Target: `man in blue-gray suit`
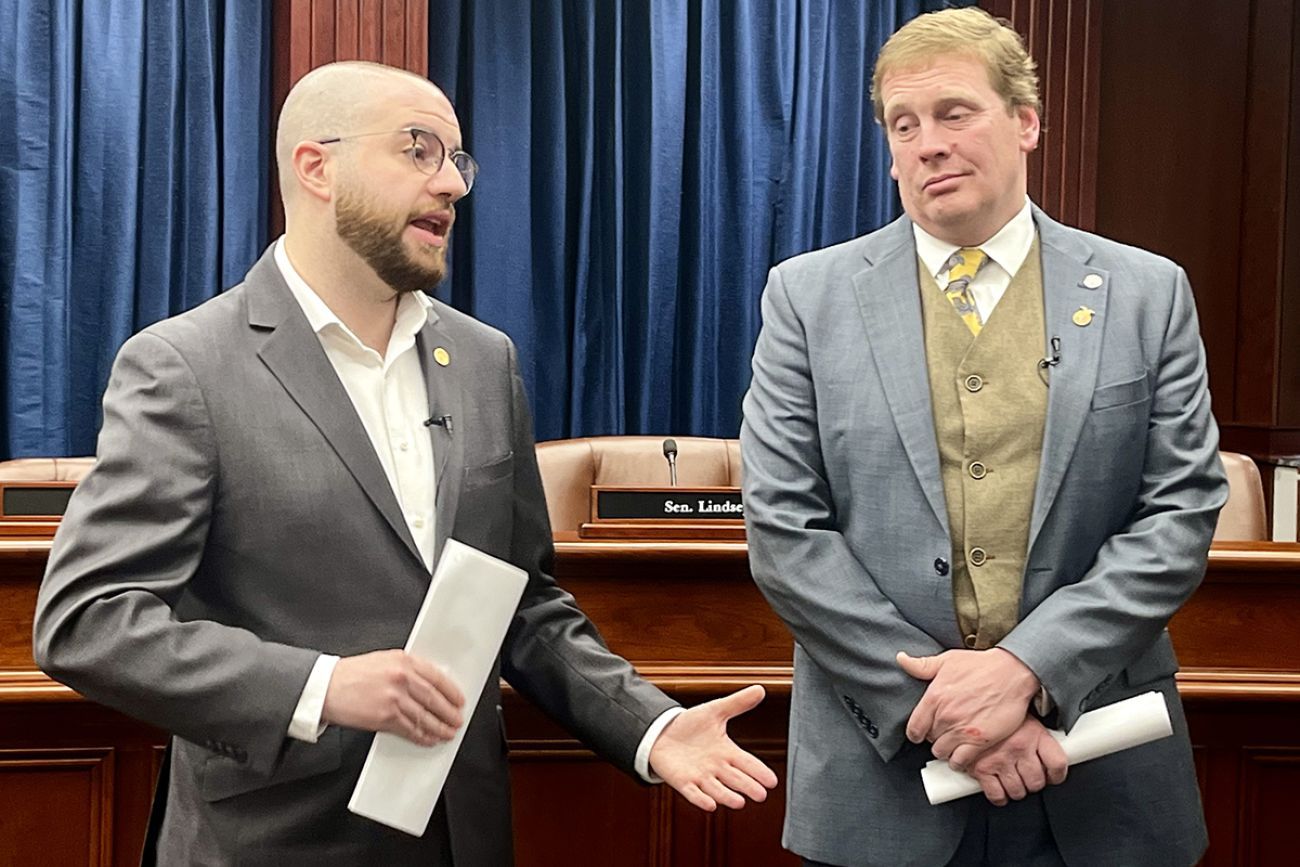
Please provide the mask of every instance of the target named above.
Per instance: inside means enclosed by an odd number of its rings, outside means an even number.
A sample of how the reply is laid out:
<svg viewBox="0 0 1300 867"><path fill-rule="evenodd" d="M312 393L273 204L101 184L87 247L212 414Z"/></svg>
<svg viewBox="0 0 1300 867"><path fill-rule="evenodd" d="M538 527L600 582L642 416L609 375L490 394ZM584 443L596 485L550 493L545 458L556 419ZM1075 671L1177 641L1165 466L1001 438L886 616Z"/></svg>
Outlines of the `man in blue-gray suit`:
<svg viewBox="0 0 1300 867"><path fill-rule="evenodd" d="M796 637L785 846L814 863L841 865L1189 865L1202 854L1206 839L1185 721L1173 679L1177 663L1164 625L1200 582L1217 514L1226 496L1192 295L1184 271L1166 259L1055 223L1027 199L1027 157L1040 138L1036 72L1017 33L977 8L922 15L890 37L872 77L875 111L888 142L906 216L867 236L789 260L770 272L741 437L751 565L757 584ZM1151 689L1165 694L1175 736L1070 769L1047 727L1071 728L1081 713ZM918 770L934 756L977 777L985 795L939 806L927 804Z"/></svg>

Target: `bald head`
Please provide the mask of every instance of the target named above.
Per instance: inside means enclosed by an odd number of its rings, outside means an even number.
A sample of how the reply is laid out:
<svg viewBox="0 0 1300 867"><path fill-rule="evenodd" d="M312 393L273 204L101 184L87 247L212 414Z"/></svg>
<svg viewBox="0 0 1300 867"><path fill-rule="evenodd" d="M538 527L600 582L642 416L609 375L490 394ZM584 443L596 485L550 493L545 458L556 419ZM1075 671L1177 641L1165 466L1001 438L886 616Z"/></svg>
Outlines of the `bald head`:
<svg viewBox="0 0 1300 867"><path fill-rule="evenodd" d="M425 78L407 71L376 63L361 61L346 61L324 65L309 72L293 86L286 98L279 116L276 140L276 157L282 195L287 203L296 192L293 162L293 150L300 142L376 131L376 122L386 114L385 109L396 95L417 92L426 97L431 95L450 110L450 103L438 88Z"/></svg>

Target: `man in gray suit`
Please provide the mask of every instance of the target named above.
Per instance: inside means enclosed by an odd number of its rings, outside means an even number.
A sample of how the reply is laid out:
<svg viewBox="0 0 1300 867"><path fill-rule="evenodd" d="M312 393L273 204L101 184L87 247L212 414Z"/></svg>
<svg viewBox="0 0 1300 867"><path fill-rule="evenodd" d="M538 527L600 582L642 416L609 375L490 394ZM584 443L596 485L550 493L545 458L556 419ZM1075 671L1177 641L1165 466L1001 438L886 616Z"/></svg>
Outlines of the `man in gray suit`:
<svg viewBox="0 0 1300 867"><path fill-rule="evenodd" d="M906 216L870 235L783 262L770 272L741 436L751 565L756 582L796 637L785 846L816 863L843 865L1188 865L1207 845L1186 727L1173 678L1177 666L1165 625L1202 579L1212 532L1226 494L1191 291L1182 270L1166 259L1055 223L1027 200L1027 156L1039 143L1037 76L1015 31L975 7L920 16L899 30L882 49L873 77L874 111L886 134ZM1072 727L1081 713L1151 689L1165 694L1175 736L1070 769L1044 726ZM986 797L928 806L918 770L934 756L977 777Z"/></svg>
<svg viewBox="0 0 1300 867"><path fill-rule="evenodd" d="M467 194L477 172L447 97L419 76L372 64L342 63L316 69L293 87L280 116L277 150L287 230L234 290L132 337L119 353L106 395L97 464L72 497L39 596L33 650L42 669L89 697L173 732L164 797L156 805L156 858L162 864L418 864L496 867L512 860L509 791L499 683L501 676L607 758L650 781L659 776L704 810L764 799L773 772L726 737L726 721L762 700L758 686L684 712L606 648L595 628L549 575L554 550L514 346L504 335L422 294L441 279L456 200ZM451 537L527 569L530 580L477 707L465 707L462 690L437 666L401 652L445 540ZM346 805L374 731L389 731L425 745L448 739L463 725L467 732L427 834L417 839L348 813Z"/></svg>

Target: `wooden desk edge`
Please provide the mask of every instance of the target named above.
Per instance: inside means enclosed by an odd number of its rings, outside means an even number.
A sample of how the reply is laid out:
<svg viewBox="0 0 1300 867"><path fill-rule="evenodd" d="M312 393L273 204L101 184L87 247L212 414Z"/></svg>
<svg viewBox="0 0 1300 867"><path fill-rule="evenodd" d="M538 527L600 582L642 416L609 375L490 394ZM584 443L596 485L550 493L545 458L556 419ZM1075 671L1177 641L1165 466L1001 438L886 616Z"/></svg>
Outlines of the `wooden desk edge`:
<svg viewBox="0 0 1300 867"><path fill-rule="evenodd" d="M718 665L706 666L646 663L636 667L641 674L664 691L685 698L711 698L753 684L760 684L772 695L786 696L790 694L793 673L791 666L753 665ZM1300 702L1300 672L1239 670L1187 669L1176 675L1180 693L1187 700L1217 700L1287 702ZM73 690L34 670L0 671L0 704L15 703L81 702L87 701Z"/></svg>

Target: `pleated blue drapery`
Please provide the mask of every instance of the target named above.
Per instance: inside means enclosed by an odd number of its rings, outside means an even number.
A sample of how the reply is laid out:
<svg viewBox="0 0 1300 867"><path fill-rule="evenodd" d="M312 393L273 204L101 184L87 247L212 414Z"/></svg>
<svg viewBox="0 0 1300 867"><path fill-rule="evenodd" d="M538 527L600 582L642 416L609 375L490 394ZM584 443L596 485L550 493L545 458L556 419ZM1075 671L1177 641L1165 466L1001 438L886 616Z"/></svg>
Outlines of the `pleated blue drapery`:
<svg viewBox="0 0 1300 867"><path fill-rule="evenodd" d="M190 307L238 281L265 245L269 146L269 0L166 0L146 3L99 0L0 0L0 359L0 456L92 454L99 423L99 403L114 355L124 339L147 324Z"/></svg>
<svg viewBox="0 0 1300 867"><path fill-rule="evenodd" d="M868 79L879 46L898 26L922 11L958 3L915 0L852 3L833 0L769 0L763 3L672 0L449 0L430 6L430 75L456 102L466 143L484 169L472 196L463 203L453 245L452 278L438 294L509 333L517 342L534 405L539 439L615 433L662 433L735 436L759 321L758 302L769 266L790 255L850 238L882 225L899 213L886 146L872 119Z"/></svg>
<svg viewBox="0 0 1300 867"><path fill-rule="evenodd" d="M898 212L883 141L871 120L867 79L878 45L902 22L944 0L713 2L697 0L443 0L430 4L430 71L457 103L468 147L485 168L473 195L461 207L450 280L439 295L507 331L518 342L541 437L640 432L735 436L757 330L759 294L769 265L796 253L849 238L881 225ZM111 358L126 337L151 322L194 305L237 281L265 245L269 152L270 0L162 0L146 4L85 0L0 0L0 356L0 456L91 454Z"/></svg>

